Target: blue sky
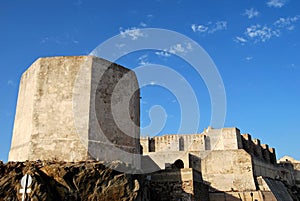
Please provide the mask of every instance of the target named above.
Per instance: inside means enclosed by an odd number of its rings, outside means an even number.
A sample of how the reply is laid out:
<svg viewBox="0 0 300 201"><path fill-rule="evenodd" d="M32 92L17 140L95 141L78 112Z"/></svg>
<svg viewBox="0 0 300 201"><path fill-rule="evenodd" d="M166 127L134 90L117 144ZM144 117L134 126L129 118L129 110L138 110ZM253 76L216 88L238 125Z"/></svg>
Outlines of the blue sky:
<svg viewBox="0 0 300 201"><path fill-rule="evenodd" d="M300 159L299 145L300 137L298 127L300 120L300 109L299 105L300 93L300 64L299 60L300 44L300 2L296 0L237 0L185 1L181 0L173 1L164 0L148 1L98 1L94 0L62 1L32 1L0 1L0 64L1 68L0 91L1 96L0 113L0 160L6 161L10 145L18 90L19 81L22 74L37 58L42 57L66 55L87 55L102 42L118 34L134 38L140 36L140 30L144 28L159 28L171 30L185 35L200 44L213 60L222 78L226 92L227 103L225 127L238 127L242 133L249 133L255 138L276 148L278 158L287 155ZM193 88L197 97L200 109L200 117L199 132L210 125L211 111L211 102L207 88L200 76L185 61L173 54L187 51L188 47L183 44L174 44L171 54L150 50L139 51L120 58L117 62L126 67L132 69L140 65L157 64L169 66L183 76ZM155 79L152 85L142 88L141 114L142 118L141 123L144 128L150 123L149 112L153 106L160 105L165 109L166 123L159 133L149 133L153 135L167 133L177 133L180 122L180 106L172 92L155 85Z"/></svg>

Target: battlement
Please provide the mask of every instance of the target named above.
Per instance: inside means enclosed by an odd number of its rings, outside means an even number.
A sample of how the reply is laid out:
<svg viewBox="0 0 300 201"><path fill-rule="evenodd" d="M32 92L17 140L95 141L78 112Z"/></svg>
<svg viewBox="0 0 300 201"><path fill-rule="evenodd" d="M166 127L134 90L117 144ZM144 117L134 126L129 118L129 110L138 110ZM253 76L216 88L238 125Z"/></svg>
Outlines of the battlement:
<svg viewBox="0 0 300 201"><path fill-rule="evenodd" d="M147 154L151 152L160 152L181 151L192 152L194 151L199 152L211 150L230 150L243 149L251 155L255 157L268 163L276 164L276 156L275 149L270 147L266 144L261 144L261 141L258 139L252 139L251 134L240 134L240 130L236 128L228 128L216 129L209 127L201 133L197 134L169 134L161 136L157 136L152 138L148 137L141 137L140 143L143 148L143 153Z"/></svg>
<svg viewBox="0 0 300 201"><path fill-rule="evenodd" d="M218 150L224 150L237 149L241 148L242 144L240 135L240 131L236 128L230 128L214 129L210 127L206 129L205 128L204 132L197 134L170 134L161 136L157 136L152 138L146 137L141 137L140 142L143 148L143 153L153 152L172 151L195 151Z"/></svg>
<svg viewBox="0 0 300 201"><path fill-rule="evenodd" d="M241 135L242 137L243 149L244 149L250 154L255 157L273 164L277 163L276 162L276 156L275 149L273 148L269 148L269 145L265 144L261 144L260 140L258 139L252 139L251 135L249 134L243 134Z"/></svg>
<svg viewBox="0 0 300 201"><path fill-rule="evenodd" d="M140 144L142 145L144 154L145 153L150 152L173 151L194 151L205 150L206 139L206 135L204 134L185 134L187 135L181 134L180 135L174 134L170 134L172 135L167 135L154 137L152 138L146 137L142 137L140 140Z"/></svg>

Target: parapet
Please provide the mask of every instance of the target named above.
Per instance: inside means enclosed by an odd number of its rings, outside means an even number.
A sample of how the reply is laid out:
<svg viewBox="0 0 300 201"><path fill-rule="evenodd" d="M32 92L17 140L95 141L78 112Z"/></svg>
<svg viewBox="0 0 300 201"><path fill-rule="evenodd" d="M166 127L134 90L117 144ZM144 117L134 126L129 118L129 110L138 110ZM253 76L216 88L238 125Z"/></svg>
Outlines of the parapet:
<svg viewBox="0 0 300 201"><path fill-rule="evenodd" d="M243 149L253 156L266 162L274 164L276 163L276 156L275 149L270 147L266 144L261 144L260 139L252 139L252 136L249 134L240 134L240 130L234 127L230 128L215 129L209 126L203 133L197 134L179 134L158 136L151 138L147 137L141 138L140 142L143 148L143 153L147 154L150 152L157 152L180 151L197 152L213 150L232 150Z"/></svg>
<svg viewBox="0 0 300 201"><path fill-rule="evenodd" d="M268 148L270 147L266 144L261 144L261 141L258 139L252 139L251 135L247 134L243 134L241 135L242 137L243 149L245 149L248 153L257 158L266 162L274 164L276 163L276 156L275 149L273 148Z"/></svg>
<svg viewBox="0 0 300 201"><path fill-rule="evenodd" d="M140 141L143 148L143 153L168 151L195 151L218 150L223 150L242 149L242 142L240 133L239 129L235 128L229 128L215 129L209 126L203 133L195 134L173 134L169 135L157 136L152 138L146 137L141 138Z"/></svg>

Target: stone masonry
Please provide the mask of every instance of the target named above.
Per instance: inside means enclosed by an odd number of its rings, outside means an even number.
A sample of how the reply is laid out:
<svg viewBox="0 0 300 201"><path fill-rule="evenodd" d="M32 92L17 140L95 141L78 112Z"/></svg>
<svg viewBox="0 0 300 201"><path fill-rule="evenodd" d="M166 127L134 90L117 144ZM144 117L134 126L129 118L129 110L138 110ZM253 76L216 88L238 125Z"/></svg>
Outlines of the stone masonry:
<svg viewBox="0 0 300 201"><path fill-rule="evenodd" d="M34 62L30 68L22 75L19 92L13 135L9 157L9 161L42 160L49 160L53 159L67 161L78 161L92 158L100 160L119 160L118 154L112 154L109 150L120 150L125 153L140 153L139 136L139 124L140 120L139 107L139 90L137 80L133 72L123 67L105 60L91 56L69 56L63 57L41 58ZM127 158L127 162L133 163L133 159Z"/></svg>

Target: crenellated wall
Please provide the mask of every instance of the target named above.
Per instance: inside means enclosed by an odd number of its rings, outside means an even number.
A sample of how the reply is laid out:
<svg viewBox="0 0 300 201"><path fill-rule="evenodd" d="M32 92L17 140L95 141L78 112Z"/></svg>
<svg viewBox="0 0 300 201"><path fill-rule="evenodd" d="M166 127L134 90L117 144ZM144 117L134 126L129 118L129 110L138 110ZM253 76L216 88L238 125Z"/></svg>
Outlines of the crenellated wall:
<svg viewBox="0 0 300 201"><path fill-rule="evenodd" d="M207 129L205 129L203 133L199 134L175 134L171 135L157 136L152 138L146 137L141 137L140 143L143 148L143 153L145 154L149 152L178 151L194 151L217 150L223 150L242 149L242 141L239 129L235 128L230 128L214 129L210 127Z"/></svg>
<svg viewBox="0 0 300 201"><path fill-rule="evenodd" d="M203 134L181 135L178 135L177 134L173 135L169 135L159 136L151 138L147 137L143 137L139 140L143 148L143 152L145 153L152 152L173 151L194 151L205 150L205 140L206 136Z"/></svg>
<svg viewBox="0 0 300 201"><path fill-rule="evenodd" d="M256 139L252 139L251 135L249 134L242 134L242 139L243 149L253 156L259 159L269 163L276 164L276 156L275 149L273 148L268 148L270 147L266 144L261 144L260 140Z"/></svg>

